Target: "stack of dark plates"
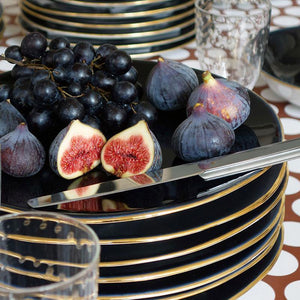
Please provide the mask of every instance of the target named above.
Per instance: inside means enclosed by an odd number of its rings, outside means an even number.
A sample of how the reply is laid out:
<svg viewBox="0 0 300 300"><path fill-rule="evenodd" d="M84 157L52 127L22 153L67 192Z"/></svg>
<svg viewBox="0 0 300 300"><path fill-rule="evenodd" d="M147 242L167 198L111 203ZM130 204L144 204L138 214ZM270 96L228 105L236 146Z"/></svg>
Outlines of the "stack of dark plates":
<svg viewBox="0 0 300 300"><path fill-rule="evenodd" d="M117 1L95 1L59 0L22 0L20 21L25 30L30 31L40 31L49 39L59 36L65 36L73 43L80 41L89 41L95 45L99 45L105 43L111 43L133 55L140 56L144 54L149 54L177 47L190 41L194 38L194 0L161 0Z"/></svg>
<svg viewBox="0 0 300 300"><path fill-rule="evenodd" d="M2 36L4 31L4 27L3 12L3 8L1 2L0 4L0 39Z"/></svg>
<svg viewBox="0 0 300 300"><path fill-rule="evenodd" d="M64 213L79 219L93 228L100 238L101 248L99 287L99 299L173 299L221 299L229 299L243 293L264 276L276 261L282 246L282 227L284 212L284 193L286 188L288 175L287 164L283 163L266 168L229 177L207 181L198 176L128 192L111 195L102 199L88 199L47 209ZM79 186L84 182L104 181L102 170L96 170L72 182L62 180L47 171L31 178L15 179L3 174L1 212L12 212L28 210L26 200L36 196L50 194ZM245 124L236 130L236 142L233 152L281 141L283 137L282 129L277 116L270 106L256 94L249 91L251 102L251 113ZM170 149L170 137L184 113L180 112L161 113L154 132L162 146L164 167L169 167L173 164L180 164ZM141 83L144 83L154 63L150 62L135 61L135 65L141 77ZM2 83L10 78L2 76ZM200 79L202 72L196 71Z"/></svg>

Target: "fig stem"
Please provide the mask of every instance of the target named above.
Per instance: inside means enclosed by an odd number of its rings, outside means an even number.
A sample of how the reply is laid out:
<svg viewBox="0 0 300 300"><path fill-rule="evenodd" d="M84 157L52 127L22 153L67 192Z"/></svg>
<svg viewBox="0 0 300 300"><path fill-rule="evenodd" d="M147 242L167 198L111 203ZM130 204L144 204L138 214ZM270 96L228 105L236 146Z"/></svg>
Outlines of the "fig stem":
<svg viewBox="0 0 300 300"><path fill-rule="evenodd" d="M205 83L214 82L215 79L214 79L212 75L209 71L205 71L204 73L203 71L202 78L204 82Z"/></svg>
<svg viewBox="0 0 300 300"><path fill-rule="evenodd" d="M158 62L164 62L165 61L163 57L158 57Z"/></svg>

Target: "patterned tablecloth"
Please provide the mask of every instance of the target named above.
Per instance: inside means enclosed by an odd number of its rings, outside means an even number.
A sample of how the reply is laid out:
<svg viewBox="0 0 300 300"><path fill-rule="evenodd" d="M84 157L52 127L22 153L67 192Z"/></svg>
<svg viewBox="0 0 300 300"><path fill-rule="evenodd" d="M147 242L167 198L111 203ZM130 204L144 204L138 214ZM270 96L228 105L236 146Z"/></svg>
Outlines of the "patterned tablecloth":
<svg viewBox="0 0 300 300"><path fill-rule="evenodd" d="M300 159L296 159L288 163L290 174L286 194L286 212L284 224L285 235L283 249L276 263L265 278L260 281L238 300L281 300L285 299L290 300L300 300L300 189ZM290 104L272 92L266 84L263 78L260 78L254 90L268 101L271 106L279 116L283 127L286 139L300 137L300 107ZM18 0L0 0L3 6L4 12L5 30L2 38L0 41L0 53L4 53L6 47L10 45L19 44L23 36L22 30L18 23L18 17L19 11ZM272 19L271 30L287 27L300 25L300 0L272 0ZM198 68L197 55L195 49L195 41L183 47L161 53L164 57L180 61L194 68ZM5 61L0 61L0 72L9 71L13 66Z"/></svg>

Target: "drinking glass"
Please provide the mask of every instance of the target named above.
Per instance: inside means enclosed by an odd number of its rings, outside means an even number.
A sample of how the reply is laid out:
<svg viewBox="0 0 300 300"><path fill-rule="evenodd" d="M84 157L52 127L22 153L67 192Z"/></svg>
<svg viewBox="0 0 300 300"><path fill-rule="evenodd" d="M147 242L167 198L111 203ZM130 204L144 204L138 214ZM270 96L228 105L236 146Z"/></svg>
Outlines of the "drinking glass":
<svg viewBox="0 0 300 300"><path fill-rule="evenodd" d="M269 0L196 0L195 4L196 12L196 33L197 51L200 69L207 70L230 80L235 81L252 90L258 78L263 64L265 50L267 45L269 32L271 13L271 4Z"/></svg>
<svg viewBox="0 0 300 300"><path fill-rule="evenodd" d="M100 244L97 236L91 228L76 219L56 213L36 211L0 216L0 299L71 299L97 299L98 293L98 285L100 250Z"/></svg>

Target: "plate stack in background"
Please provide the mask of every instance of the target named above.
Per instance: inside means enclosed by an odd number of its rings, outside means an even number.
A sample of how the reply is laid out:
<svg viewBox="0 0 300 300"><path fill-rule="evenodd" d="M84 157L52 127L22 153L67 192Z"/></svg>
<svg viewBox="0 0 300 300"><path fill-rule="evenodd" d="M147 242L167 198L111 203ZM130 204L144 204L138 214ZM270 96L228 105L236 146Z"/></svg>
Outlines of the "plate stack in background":
<svg viewBox="0 0 300 300"><path fill-rule="evenodd" d="M123 1L119 0L109 1L89 1L67 0L21 0L21 9L20 22L23 28L27 31L38 31L42 33L49 39L59 36L67 37L73 45L79 41L88 41L97 46L106 43L111 43L116 45L120 49L125 50L134 57L139 57L147 55L177 47L187 43L194 39L194 0L155 0Z"/></svg>
<svg viewBox="0 0 300 300"><path fill-rule="evenodd" d="M4 26L3 15L3 8L1 2L0 4L0 38L2 38L4 30Z"/></svg>

